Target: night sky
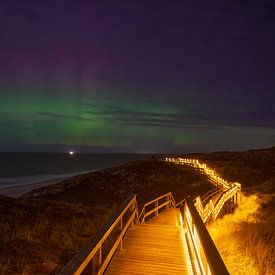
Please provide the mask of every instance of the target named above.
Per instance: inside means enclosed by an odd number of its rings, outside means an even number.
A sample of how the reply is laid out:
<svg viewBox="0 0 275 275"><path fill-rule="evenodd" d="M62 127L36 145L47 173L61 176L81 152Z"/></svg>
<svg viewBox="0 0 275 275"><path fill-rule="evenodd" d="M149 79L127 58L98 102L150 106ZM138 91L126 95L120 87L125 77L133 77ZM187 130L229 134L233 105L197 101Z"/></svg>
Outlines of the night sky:
<svg viewBox="0 0 275 275"><path fill-rule="evenodd" d="M219 150L242 150L275 146L275 1L234 1L193 1L107 0L103 1L41 0L0 0L0 151L48 151L115 152L203 152Z"/></svg>

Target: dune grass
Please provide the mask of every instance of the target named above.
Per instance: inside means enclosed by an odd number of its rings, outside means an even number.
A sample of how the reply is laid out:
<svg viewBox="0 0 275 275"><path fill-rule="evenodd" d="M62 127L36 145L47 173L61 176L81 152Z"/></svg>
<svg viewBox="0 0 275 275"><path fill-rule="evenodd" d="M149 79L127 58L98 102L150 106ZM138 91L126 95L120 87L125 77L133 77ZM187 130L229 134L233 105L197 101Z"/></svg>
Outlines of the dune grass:
<svg viewBox="0 0 275 275"><path fill-rule="evenodd" d="M15 199L0 196L0 274L56 274L61 267L69 261L72 257L93 235L110 216L119 203L125 199L131 193L137 194L140 207L146 201L170 191L175 192L177 201L191 194L197 195L208 191L211 186L207 181L206 177L199 175L188 169L168 163L153 161L139 161L91 173L79 175L57 184L35 190L19 198Z"/></svg>
<svg viewBox="0 0 275 275"><path fill-rule="evenodd" d="M95 231L106 219L113 209L95 209L78 204L70 204L62 202L51 201L39 199L30 199L26 200L22 199L15 200L2 198L0 201L0 222L0 274L53 274L63 266L95 232Z"/></svg>
<svg viewBox="0 0 275 275"><path fill-rule="evenodd" d="M218 249L231 275L232 274L275 274L275 250L275 230L274 195L267 195L263 196L259 195L251 195L249 196L243 196L242 204L238 206L234 214L226 215L221 219L216 220L212 224L208 226L208 230Z"/></svg>

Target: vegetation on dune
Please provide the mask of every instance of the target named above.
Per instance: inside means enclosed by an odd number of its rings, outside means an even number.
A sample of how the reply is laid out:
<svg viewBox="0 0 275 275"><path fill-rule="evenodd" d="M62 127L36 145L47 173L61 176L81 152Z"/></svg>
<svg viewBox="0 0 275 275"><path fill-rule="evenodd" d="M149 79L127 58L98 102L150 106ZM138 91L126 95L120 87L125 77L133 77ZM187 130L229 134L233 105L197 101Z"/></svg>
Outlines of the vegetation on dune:
<svg viewBox="0 0 275 275"><path fill-rule="evenodd" d="M174 164L151 160L153 161L141 161L131 162L125 165L73 177L58 184L38 189L25 195L24 197L29 197L44 198L56 200L61 200L69 202L81 202L87 205L96 205L113 204L124 199L131 193L138 194L138 201L140 205L146 201L170 191L174 193L176 200L181 200L188 194L197 195L206 191L211 187L208 182L206 176L202 175L196 174L192 168L180 166L175 166Z"/></svg>
<svg viewBox="0 0 275 275"><path fill-rule="evenodd" d="M168 163L153 161L139 161L113 168L74 177L55 185L39 189L17 199L13 199L2 196L0 198L0 218L1 222L0 229L1 234L0 238L0 270L5 274L53 274L66 263L109 217L117 205L131 193L136 193L140 204L147 200L173 190L179 200L190 194L200 194L211 188L205 177L195 174L190 169Z"/></svg>
<svg viewBox="0 0 275 275"><path fill-rule="evenodd" d="M0 217L1 221L0 228L1 235L0 244L1 248L0 255L0 268L4 274L48 274L59 268L73 256L78 250L105 220L110 213L110 209L95 209L78 204L70 204L62 202L44 200L42 199L10 199L2 197L0 201Z"/></svg>
<svg viewBox="0 0 275 275"><path fill-rule="evenodd" d="M258 195L251 195L249 196L244 196L242 203L237 208L234 214L226 215L221 219L214 221L208 228L209 232L217 247L231 275L232 274L256 274L267 275L275 273L275 260L274 256L275 250L275 212L274 195L256 196Z"/></svg>

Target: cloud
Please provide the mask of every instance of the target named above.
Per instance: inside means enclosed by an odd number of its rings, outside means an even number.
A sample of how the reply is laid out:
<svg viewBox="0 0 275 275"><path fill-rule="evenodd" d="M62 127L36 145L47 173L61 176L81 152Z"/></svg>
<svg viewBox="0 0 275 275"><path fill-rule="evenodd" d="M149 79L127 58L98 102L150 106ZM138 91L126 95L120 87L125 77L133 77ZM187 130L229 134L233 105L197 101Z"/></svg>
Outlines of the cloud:
<svg viewBox="0 0 275 275"><path fill-rule="evenodd" d="M192 129L196 128L205 129L217 129L215 130L221 129L226 130L226 128L222 126L218 125L217 126L213 125L200 123L191 116L173 113L149 112L135 111L131 111L124 109L116 108L112 107L110 108L106 108L99 111L91 111L85 112L103 121L108 121L114 123L130 126L149 127L177 128L186 129Z"/></svg>
<svg viewBox="0 0 275 275"><path fill-rule="evenodd" d="M90 121L94 121L94 119L86 118L81 116L71 115L58 114L53 112L39 112L38 114L41 116L50 117L60 119L71 119L75 120Z"/></svg>
<svg viewBox="0 0 275 275"><path fill-rule="evenodd" d="M153 94L144 94L144 91L140 91L137 97L137 94L132 98L127 97L127 95L99 95L99 97L88 97L86 102L79 102L78 104L85 106L87 111L85 113L92 115L103 120L107 119L113 122L127 125L132 122L136 125L157 127L182 128L191 125L208 125L217 126L224 125L237 126L268 127L275 128L275 122L273 118L275 114L271 104L272 100L264 98L257 98L257 94L250 98L245 95L241 94L238 97L225 94L220 91L213 91L213 93L191 92L181 94L177 91L177 98L171 94L166 96L167 100L165 100L159 96L153 96Z"/></svg>

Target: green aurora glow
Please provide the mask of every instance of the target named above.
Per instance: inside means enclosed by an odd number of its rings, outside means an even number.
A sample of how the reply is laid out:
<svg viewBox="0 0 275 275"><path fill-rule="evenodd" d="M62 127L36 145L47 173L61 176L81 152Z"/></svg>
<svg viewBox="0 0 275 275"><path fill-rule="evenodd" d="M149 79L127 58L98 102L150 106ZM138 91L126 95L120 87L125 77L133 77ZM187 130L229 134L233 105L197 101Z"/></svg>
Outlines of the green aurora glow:
<svg viewBox="0 0 275 275"><path fill-rule="evenodd" d="M271 137L275 133L274 129L253 127L212 125L200 123L190 124L191 113L185 112L175 104L170 104L163 101L148 101L141 97L132 98L109 94L80 95L71 91L67 92L65 96L60 96L60 92L35 91L31 89L27 89L20 93L15 93L13 89L7 94L1 93L0 98L1 106L0 110L1 128L0 144L68 145L68 147L77 146L98 146L114 148L128 152L134 151L139 152L153 152L185 150L196 145L200 145L198 151L207 148L220 148L234 146L236 141L243 143L248 147L270 145ZM258 145L257 138L261 141Z"/></svg>

